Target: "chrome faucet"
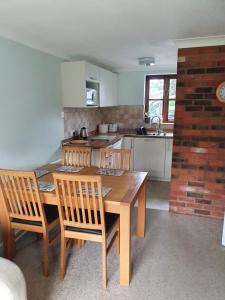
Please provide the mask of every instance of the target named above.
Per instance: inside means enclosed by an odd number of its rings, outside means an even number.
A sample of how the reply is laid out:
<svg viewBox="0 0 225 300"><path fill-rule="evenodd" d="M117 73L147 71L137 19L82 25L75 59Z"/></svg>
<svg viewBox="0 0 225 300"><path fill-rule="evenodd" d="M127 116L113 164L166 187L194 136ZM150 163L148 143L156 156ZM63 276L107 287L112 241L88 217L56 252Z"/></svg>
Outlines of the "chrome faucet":
<svg viewBox="0 0 225 300"><path fill-rule="evenodd" d="M158 116L156 115L152 117L151 120L151 125L153 123L153 119L157 118L158 120L158 128L156 130L157 134L160 134L161 130L160 131L161 122L161 118Z"/></svg>

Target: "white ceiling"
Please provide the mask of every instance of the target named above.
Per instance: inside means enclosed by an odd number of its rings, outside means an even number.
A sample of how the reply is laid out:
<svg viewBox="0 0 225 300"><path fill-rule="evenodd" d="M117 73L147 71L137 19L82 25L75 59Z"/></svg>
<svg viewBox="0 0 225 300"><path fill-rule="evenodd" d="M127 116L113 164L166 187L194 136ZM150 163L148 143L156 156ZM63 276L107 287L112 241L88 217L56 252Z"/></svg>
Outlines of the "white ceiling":
<svg viewBox="0 0 225 300"><path fill-rule="evenodd" d="M0 0L0 35L44 51L64 58L75 59L86 59L109 67L115 70L138 68L137 58L143 56L155 56L157 66L172 65L176 64L177 47L175 41L181 39L221 35L225 35L225 0L220 0L92 0Z"/></svg>

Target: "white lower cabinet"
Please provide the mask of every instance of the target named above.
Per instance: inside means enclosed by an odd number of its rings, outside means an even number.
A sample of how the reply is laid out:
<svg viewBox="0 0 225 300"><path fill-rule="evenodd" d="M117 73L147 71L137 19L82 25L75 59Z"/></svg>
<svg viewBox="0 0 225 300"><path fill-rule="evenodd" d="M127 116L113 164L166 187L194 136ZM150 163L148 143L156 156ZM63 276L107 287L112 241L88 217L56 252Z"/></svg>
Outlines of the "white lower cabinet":
<svg viewBox="0 0 225 300"><path fill-rule="evenodd" d="M91 153L91 165L94 166L98 166L99 158L99 150L95 149L93 149Z"/></svg>
<svg viewBox="0 0 225 300"><path fill-rule="evenodd" d="M99 150L97 149L93 149L92 152L91 161L91 165L94 166L98 166L99 160ZM121 149L123 145L123 139L121 138L120 140L113 144L108 147L116 149Z"/></svg>
<svg viewBox="0 0 225 300"><path fill-rule="evenodd" d="M131 170L133 170L133 150L132 146L133 142L133 138L129 137L124 137L123 140L123 148L128 149L132 150L131 151L131 155L130 166Z"/></svg>
<svg viewBox="0 0 225 300"><path fill-rule="evenodd" d="M172 161L173 142L173 139L166 139L166 143L165 158L165 179L169 181L171 178Z"/></svg>
<svg viewBox="0 0 225 300"><path fill-rule="evenodd" d="M134 170L141 171L147 171L149 172L149 176L156 178L163 178L165 175L165 139L157 138L135 138L133 144L133 150Z"/></svg>
<svg viewBox="0 0 225 300"><path fill-rule="evenodd" d="M173 139L167 138L158 138L150 137L152 138L136 137L125 137L109 147L120 149L121 148L126 148L131 150L131 170L138 171L144 171L149 172L149 178L157 180L170 181L171 176L172 154L173 143ZM92 150L92 165L97 165L99 158L99 150Z"/></svg>
<svg viewBox="0 0 225 300"><path fill-rule="evenodd" d="M123 144L123 139L121 139L115 143L111 146L113 149L121 149Z"/></svg>
<svg viewBox="0 0 225 300"><path fill-rule="evenodd" d="M149 177L153 179L166 181L170 180L171 173L172 155L172 150L173 140L166 138L152 138L154 137L149 138L135 137L134 138L128 137L124 137L124 148L131 149L131 164L132 170L141 171L145 171L149 172Z"/></svg>

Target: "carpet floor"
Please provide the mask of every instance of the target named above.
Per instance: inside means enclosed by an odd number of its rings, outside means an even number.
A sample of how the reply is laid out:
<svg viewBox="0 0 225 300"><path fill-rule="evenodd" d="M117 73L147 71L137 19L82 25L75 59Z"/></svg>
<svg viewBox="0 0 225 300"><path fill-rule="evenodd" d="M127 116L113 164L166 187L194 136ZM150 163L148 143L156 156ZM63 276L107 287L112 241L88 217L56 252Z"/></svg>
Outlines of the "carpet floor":
<svg viewBox="0 0 225 300"><path fill-rule="evenodd" d="M146 235L144 239L138 239L135 235L135 210L132 227L132 280L129 288L119 287L119 260L113 248L108 257L108 286L106 291L101 288L101 246L96 243L87 242L81 250L74 247L70 250L66 275L64 281L60 281L58 274L59 264L59 243L57 240L50 250L50 275L47 279L42 275L41 264L41 241L37 241L33 234L25 234L17 244L17 254L14 260L23 271L27 284L29 300L44 300L73 299L92 300L96 299L133 300L225 300L225 251L221 244L222 221L190 216L177 215L164 211L147 209Z"/></svg>

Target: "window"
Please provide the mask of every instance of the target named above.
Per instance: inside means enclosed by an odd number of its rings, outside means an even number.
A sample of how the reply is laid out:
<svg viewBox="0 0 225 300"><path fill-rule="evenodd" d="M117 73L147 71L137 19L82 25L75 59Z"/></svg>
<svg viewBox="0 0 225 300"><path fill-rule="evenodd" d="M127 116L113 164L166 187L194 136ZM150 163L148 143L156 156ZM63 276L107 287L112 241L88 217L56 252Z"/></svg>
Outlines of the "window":
<svg viewBox="0 0 225 300"><path fill-rule="evenodd" d="M158 76L146 76L145 104L145 112L149 114L151 118L156 115L160 117L164 122L173 122L174 120L175 105L176 95L176 75L160 75Z"/></svg>

